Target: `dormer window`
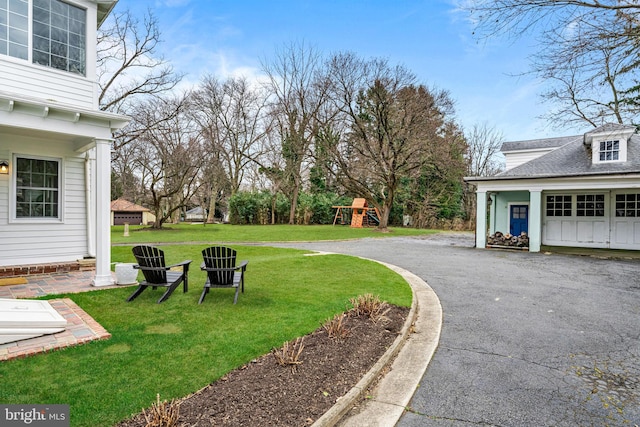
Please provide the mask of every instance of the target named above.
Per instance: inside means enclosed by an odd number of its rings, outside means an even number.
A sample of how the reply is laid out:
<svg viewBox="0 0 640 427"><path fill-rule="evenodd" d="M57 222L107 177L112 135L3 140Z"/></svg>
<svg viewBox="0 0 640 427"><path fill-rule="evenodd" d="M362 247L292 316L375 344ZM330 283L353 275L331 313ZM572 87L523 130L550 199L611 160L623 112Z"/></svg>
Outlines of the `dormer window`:
<svg viewBox="0 0 640 427"><path fill-rule="evenodd" d="M621 163L627 162L628 152L628 144L631 143L631 137L636 133L636 129L634 125L611 124L606 124L584 134L583 139L584 145L590 149L592 162L594 164Z"/></svg>
<svg viewBox="0 0 640 427"><path fill-rule="evenodd" d="M619 140L611 140L607 141L600 141L599 146L599 159L601 162L608 161L618 161L620 158L620 144Z"/></svg>
<svg viewBox="0 0 640 427"><path fill-rule="evenodd" d="M58 0L0 0L0 54L26 60L30 59L33 63L84 75L86 74L86 10ZM29 16L31 16L31 39L29 35ZM32 3L31 14L29 14L30 3Z"/></svg>

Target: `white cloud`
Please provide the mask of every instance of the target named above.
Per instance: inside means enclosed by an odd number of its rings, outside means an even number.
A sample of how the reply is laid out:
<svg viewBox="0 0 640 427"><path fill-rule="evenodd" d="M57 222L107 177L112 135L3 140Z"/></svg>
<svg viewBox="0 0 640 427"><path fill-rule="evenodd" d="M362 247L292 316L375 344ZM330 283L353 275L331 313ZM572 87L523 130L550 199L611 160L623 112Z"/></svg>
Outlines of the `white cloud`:
<svg viewBox="0 0 640 427"><path fill-rule="evenodd" d="M190 0L163 0L159 1L155 1L155 7L168 7L170 8L183 7L190 3L192 1Z"/></svg>
<svg viewBox="0 0 640 427"><path fill-rule="evenodd" d="M203 76L210 75L220 79L225 79L231 77L244 77L250 82L254 82L257 84L264 81L265 77L259 65L255 60L244 57L231 50L219 49L215 51L204 47L199 44L183 44L175 48L170 54L173 64L177 71L186 73L179 89L188 89L197 85Z"/></svg>

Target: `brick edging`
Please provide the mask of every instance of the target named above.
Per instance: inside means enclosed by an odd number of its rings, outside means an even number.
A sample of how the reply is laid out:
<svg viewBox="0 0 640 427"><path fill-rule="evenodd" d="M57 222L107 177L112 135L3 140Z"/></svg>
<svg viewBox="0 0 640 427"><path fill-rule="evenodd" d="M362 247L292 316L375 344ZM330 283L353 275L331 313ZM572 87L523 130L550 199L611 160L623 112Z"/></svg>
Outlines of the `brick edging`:
<svg viewBox="0 0 640 427"><path fill-rule="evenodd" d="M63 263L51 263L26 265L0 266L0 278L5 278L21 276L25 276L43 274L68 273L68 272L94 270L95 268L95 260L84 260L80 261Z"/></svg>

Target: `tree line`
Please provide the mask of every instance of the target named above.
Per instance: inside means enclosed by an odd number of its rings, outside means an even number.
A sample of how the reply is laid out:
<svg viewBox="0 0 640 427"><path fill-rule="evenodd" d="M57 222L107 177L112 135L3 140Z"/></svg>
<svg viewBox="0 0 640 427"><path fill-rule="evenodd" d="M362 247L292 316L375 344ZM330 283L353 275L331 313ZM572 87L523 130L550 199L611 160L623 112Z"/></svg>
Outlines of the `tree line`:
<svg viewBox="0 0 640 427"><path fill-rule="evenodd" d="M187 207L202 206L211 222L215 215L229 214L230 202L243 203L239 193L255 193L264 203L265 193L271 200L270 214L263 222L307 223L312 215L300 215L300 199L322 201L325 214L316 216L326 221L326 207L354 197L363 197L380 212L379 226L382 230L408 216L416 227L434 226L439 220L466 220L472 215L470 197L464 186L462 176L475 174L473 156L492 156L498 143L487 151L484 143L474 152L455 117L454 102L447 91L420 83L412 70L380 58L365 59L349 51L326 56L305 43L292 43L277 49L272 59L262 63L263 81L250 81L243 77L220 78L214 75L203 75L196 87L188 91L175 90L182 77L155 51L160 40L157 20L149 12L141 23L128 12L119 12L101 34L98 45L102 108L131 116L132 123L115 136L112 163L112 198L122 197L151 208L156 216L155 228L176 220ZM496 136L494 130L483 125L478 128ZM283 200L289 212L283 213Z"/></svg>

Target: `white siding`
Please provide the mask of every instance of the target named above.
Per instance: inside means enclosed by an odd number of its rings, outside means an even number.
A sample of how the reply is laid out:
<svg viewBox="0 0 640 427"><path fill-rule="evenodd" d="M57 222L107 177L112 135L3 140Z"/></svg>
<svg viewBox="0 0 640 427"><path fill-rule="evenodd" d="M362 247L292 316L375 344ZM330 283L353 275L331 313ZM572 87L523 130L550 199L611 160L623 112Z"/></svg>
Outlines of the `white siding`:
<svg viewBox="0 0 640 427"><path fill-rule="evenodd" d="M49 103L58 103L86 109L97 109L97 104L96 88L94 83L85 77L47 67L34 65L24 61L20 61L0 54L0 91L25 97L41 99Z"/></svg>
<svg viewBox="0 0 640 427"><path fill-rule="evenodd" d="M98 88L96 76L96 33L97 5L95 0L65 0L70 3L86 10L86 75L83 76L32 63L28 60L23 60L0 54L0 92L4 92L30 98L43 100L48 103L57 103L84 109L98 109ZM27 39L32 40L31 32ZM30 30L33 25L29 25Z"/></svg>
<svg viewBox="0 0 640 427"><path fill-rule="evenodd" d="M503 153L505 157L505 166L506 170L509 170L527 162L535 159L549 152L553 151L553 149L540 149L538 150L528 150L508 152Z"/></svg>
<svg viewBox="0 0 640 427"><path fill-rule="evenodd" d="M10 165L11 175L0 175L0 239L3 243L0 247L0 266L55 262L73 261L87 256L87 240L84 183L84 156L69 149L68 145L22 137L17 137L0 134L0 158L10 160L13 164L13 155L18 154L61 158L63 183L61 191L62 222L37 223L12 220L10 207L12 202L11 177L14 165Z"/></svg>

